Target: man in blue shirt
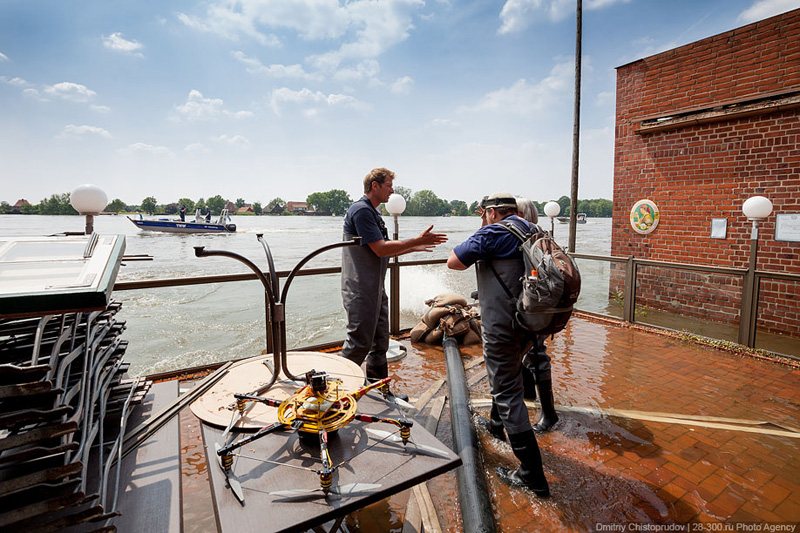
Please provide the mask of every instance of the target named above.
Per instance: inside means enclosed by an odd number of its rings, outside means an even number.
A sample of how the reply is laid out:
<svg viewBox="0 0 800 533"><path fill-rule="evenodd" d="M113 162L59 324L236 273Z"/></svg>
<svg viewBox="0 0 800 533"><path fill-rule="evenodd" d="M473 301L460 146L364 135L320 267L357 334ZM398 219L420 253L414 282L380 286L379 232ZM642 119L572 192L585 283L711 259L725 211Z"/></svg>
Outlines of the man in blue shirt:
<svg viewBox="0 0 800 533"><path fill-rule="evenodd" d="M532 342L534 336L515 324L515 299L508 296L520 294L521 280L525 269L518 239L500 224L501 220L509 222L525 233L533 232L534 226L518 216L515 196L504 193L497 193L484 198L480 205L483 226L465 241L454 248L447 261L448 267L455 270L464 270L475 263L481 312L482 334L485 361L492 394L492 416L500 419L508 435L512 450L521 463L517 469L498 468L499 475L507 483L528 488L540 497L549 497L549 487L543 470L540 452L524 401L524 391L522 373L522 357Z"/></svg>
<svg viewBox="0 0 800 533"><path fill-rule="evenodd" d="M386 202L393 191L394 172L384 168L375 168L364 177L364 196L349 208L344 220L343 239L348 240L361 236L360 246L343 247L341 287L344 307L347 313L347 335L342 351L343 356L359 365L366 361L366 375L368 380L373 381L388 377L387 352L389 343L388 298L384 289L385 276L389 257L420 251L430 252L437 245L447 241L446 234L434 233L431 226L414 238L403 240L389 240L387 228L377 208L381 203Z"/></svg>

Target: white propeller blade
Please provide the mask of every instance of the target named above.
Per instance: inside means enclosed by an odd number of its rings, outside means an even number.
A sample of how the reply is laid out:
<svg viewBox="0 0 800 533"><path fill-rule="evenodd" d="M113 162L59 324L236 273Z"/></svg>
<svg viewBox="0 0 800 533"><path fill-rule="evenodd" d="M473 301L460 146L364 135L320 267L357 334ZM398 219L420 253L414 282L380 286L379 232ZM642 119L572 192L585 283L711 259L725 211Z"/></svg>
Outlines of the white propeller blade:
<svg viewBox="0 0 800 533"><path fill-rule="evenodd" d="M294 489L269 492L270 495L283 499L296 500L327 497L320 487L312 489ZM380 484L362 483L358 482L330 488L329 493L341 496L349 496L358 494L371 492L382 486Z"/></svg>
<svg viewBox="0 0 800 533"><path fill-rule="evenodd" d="M412 453L417 453L436 457L449 458L450 456L448 452L430 446L419 444L409 441L409 445L406 445L406 450ZM402 443L402 438L396 433L391 433L386 431L370 428L366 428L366 432L372 435L382 441L397 443Z"/></svg>
<svg viewBox="0 0 800 533"><path fill-rule="evenodd" d="M221 457L216 453L215 454L217 458L217 463L223 471L229 486L237 499L242 503L244 503L244 496L242 488L240 483L222 467ZM221 449L220 443L215 443L215 452L217 452Z"/></svg>

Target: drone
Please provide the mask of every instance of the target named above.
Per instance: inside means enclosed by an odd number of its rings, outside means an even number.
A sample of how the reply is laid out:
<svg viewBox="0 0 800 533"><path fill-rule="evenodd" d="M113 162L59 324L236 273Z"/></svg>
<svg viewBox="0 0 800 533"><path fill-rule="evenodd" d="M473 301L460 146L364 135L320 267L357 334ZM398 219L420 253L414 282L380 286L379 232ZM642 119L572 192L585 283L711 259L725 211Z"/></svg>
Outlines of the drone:
<svg viewBox="0 0 800 533"><path fill-rule="evenodd" d="M328 449L328 437L355 420L366 423L386 423L399 428L393 433L367 427L366 432L383 443L401 443L405 451L446 458L450 457L447 451L415 443L410 439L413 422L404 416L396 419L365 414L357 412L359 399L374 390L382 393L385 400L398 408L414 408L410 404L390 395L388 385L392 378L387 377L350 392L343 390L342 381L323 371L310 370L302 376L294 376L287 367L285 307L288 290L293 280L303 266L319 253L336 248L359 245L360 238L328 245L311 252L292 269L281 292L271 252L261 233L256 235L265 252L269 269L267 275L249 259L233 252L221 250L206 250L201 246L194 247L196 257L222 256L236 259L250 268L261 282L264 288L267 330L266 334L267 346L273 353L270 382L249 393L235 394L231 420L222 435L222 444L215 444L217 460L235 497L244 505L243 489L233 474L234 451L247 444L279 430L291 430L308 439L316 436L319 441L321 468L318 472L320 487L313 489L299 489L271 492L271 495L290 500L321 496L326 498L331 494L346 496L374 490L381 485L365 483L354 483L342 486L333 486L333 474L344 462L334 465ZM278 408L278 421L238 439L232 431L236 424L255 402ZM263 396L277 381L282 372L291 381L302 386L284 401Z"/></svg>
<svg viewBox="0 0 800 533"><path fill-rule="evenodd" d="M439 457L448 458L448 452L428 446L414 443L410 440L413 421L404 417L394 418L365 414L357 412L358 400L372 390L385 391L392 378L388 377L372 383L352 392L342 390L341 381L322 371L311 370L304 375L305 384L285 400L281 400L249 394L233 394L236 401L234 416L223 434L223 443L238 419L244 416L249 402L256 402L277 408L278 421L262 428L254 433L223 445L217 444L215 448L219 464L225 474L229 486L239 502L244 503L244 495L240 484L232 474L234 451L273 432L284 430L298 431L301 439L316 436L318 440L321 468L318 472L320 487L312 489L296 489L272 492L268 494L287 500L304 499L332 494L346 496L376 490L381 485L366 483L355 483L337 487L333 486L333 474L342 463L335 465L328 450L328 437L356 420L366 423L382 423L394 425L399 429L393 433L370 428L365 431L382 442L401 443L406 451Z"/></svg>

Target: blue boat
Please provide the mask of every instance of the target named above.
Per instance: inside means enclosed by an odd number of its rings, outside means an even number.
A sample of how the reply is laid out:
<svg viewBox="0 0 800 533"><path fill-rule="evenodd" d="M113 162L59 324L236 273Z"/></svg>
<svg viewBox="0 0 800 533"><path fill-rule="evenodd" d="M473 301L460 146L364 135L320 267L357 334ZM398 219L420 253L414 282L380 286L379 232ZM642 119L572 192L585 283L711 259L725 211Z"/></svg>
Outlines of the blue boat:
<svg viewBox="0 0 800 533"><path fill-rule="evenodd" d="M231 233L236 232L236 225L231 222L231 218L227 209L223 209L216 221L212 221L210 215L203 217L198 209L196 213L194 221L182 221L178 219L167 218L145 219L140 214L138 219L127 217L132 223L142 230L147 231L153 231L173 233Z"/></svg>

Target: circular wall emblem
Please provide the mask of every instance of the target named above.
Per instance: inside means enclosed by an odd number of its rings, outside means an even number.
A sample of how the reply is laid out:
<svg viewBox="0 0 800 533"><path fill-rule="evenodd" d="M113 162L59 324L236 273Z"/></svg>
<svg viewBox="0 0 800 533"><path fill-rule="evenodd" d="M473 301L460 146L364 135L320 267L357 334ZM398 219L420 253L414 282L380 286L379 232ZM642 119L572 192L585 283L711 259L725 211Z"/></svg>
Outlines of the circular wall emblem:
<svg viewBox="0 0 800 533"><path fill-rule="evenodd" d="M640 234L649 234L655 230L659 221L659 210L656 204L652 200L645 199L637 202L633 205L630 214L630 222L633 229Z"/></svg>

